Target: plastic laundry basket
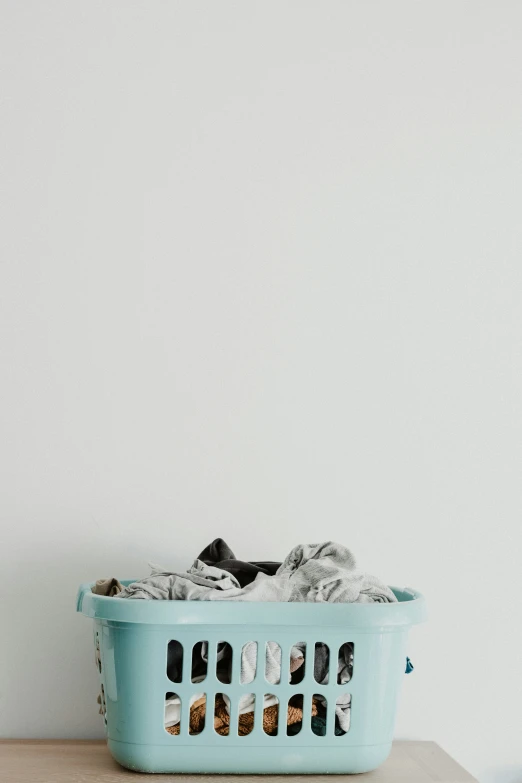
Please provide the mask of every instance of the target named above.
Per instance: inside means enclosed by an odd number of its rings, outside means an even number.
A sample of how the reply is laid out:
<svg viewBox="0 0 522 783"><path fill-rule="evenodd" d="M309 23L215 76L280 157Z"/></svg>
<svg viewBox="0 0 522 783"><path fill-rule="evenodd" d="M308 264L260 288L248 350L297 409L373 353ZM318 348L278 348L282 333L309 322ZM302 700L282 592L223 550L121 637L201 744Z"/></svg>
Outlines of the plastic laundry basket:
<svg viewBox="0 0 522 783"><path fill-rule="evenodd" d="M145 772L186 773L359 773L373 770L385 760L391 748L399 689L405 669L407 636L410 626L424 620L424 598L414 590L392 588L399 602L362 604L154 601L117 599L93 594L89 583L79 588L77 610L93 619L97 665L99 669L108 745L113 757L124 767ZM213 720L207 719L203 730L197 734L189 734L189 708L191 697L203 692L206 696L207 716L212 716L216 694L225 694L230 701L230 732L223 737L214 730ZM304 679L292 686L283 673L293 644L306 642ZM268 683L265 678L265 648L269 640L281 646L282 676L279 684ZM327 685L319 685L314 680L313 652L318 641L329 646L331 667ZM238 701L244 694L255 694L254 727L247 736L238 735ZM204 682L191 682L192 648L200 641L208 641L208 669ZM286 732L286 706L291 696L303 694L303 719L300 732L291 737ZM232 649L232 675L230 684L224 684L216 677L216 651L218 642L228 642ZM348 642L354 643L353 674L348 684L337 684L337 652ZM240 685L241 651L251 641L257 642L257 665L254 681ZM181 698L180 734L172 736L165 728L165 697L173 692ZM277 736L266 735L263 725L264 694L274 694L279 701L279 723ZM184 647L181 682L172 682L167 676L167 648L174 639ZM335 735L335 703L341 694L351 694L350 728L343 736ZM320 737L312 731L310 716L314 694L326 699L326 733Z"/></svg>

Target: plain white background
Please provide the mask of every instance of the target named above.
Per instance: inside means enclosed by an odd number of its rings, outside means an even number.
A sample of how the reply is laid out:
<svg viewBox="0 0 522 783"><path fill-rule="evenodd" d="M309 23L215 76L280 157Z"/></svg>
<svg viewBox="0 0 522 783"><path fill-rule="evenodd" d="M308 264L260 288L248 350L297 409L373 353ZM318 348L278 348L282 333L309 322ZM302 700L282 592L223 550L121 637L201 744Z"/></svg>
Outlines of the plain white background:
<svg viewBox="0 0 522 783"><path fill-rule="evenodd" d="M421 588L429 600L430 620L410 637L415 674L405 679L396 736L436 740L484 783L518 783L522 780L521 735L520 618L522 339L522 5L514 0L412 2L290 1L1 0L1 365L1 600L0 735L6 737L102 737L90 623L74 612L77 583L105 576L146 575L148 559L185 568L209 540L221 534L241 558L282 558L295 543L334 539L352 547L362 567L390 582Z"/></svg>

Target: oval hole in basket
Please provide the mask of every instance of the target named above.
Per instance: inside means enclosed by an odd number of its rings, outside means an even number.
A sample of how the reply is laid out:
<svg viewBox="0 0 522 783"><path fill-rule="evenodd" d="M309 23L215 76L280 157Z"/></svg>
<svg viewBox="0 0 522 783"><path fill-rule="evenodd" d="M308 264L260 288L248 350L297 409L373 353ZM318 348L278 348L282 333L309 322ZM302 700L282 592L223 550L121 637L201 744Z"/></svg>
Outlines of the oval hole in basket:
<svg viewBox="0 0 522 783"><path fill-rule="evenodd" d="M257 654L258 644L254 641L250 641L243 645L241 656L241 671L240 680L241 684L249 684L254 680L257 669Z"/></svg>
<svg viewBox="0 0 522 783"><path fill-rule="evenodd" d="M264 699L263 722L263 729L266 734L270 736L277 736L278 732L279 708L279 699L273 694L265 694Z"/></svg>
<svg viewBox="0 0 522 783"><path fill-rule="evenodd" d="M167 648L167 677L173 682L179 683L182 682L183 652L183 646L178 640L169 640Z"/></svg>
<svg viewBox="0 0 522 783"><path fill-rule="evenodd" d="M254 728L254 714L256 698L255 694L251 693L242 695L239 703L238 732L239 736L245 736L251 733Z"/></svg>
<svg viewBox="0 0 522 783"><path fill-rule="evenodd" d="M279 684L281 680L281 647L277 642L273 641L266 642L265 655L265 678L268 683L273 684Z"/></svg>
<svg viewBox="0 0 522 783"><path fill-rule="evenodd" d="M317 736L324 736L326 732L327 704L327 700L319 694L314 694L313 696L311 716L311 728L313 733Z"/></svg>
<svg viewBox="0 0 522 783"><path fill-rule="evenodd" d="M199 641L193 646L192 655L191 682L196 683L202 682L206 679L208 670L208 642L204 641Z"/></svg>
<svg viewBox="0 0 522 783"><path fill-rule="evenodd" d="M337 684L345 684L350 681L353 675L354 653L354 644L351 642L345 642L339 649L337 676Z"/></svg>
<svg viewBox="0 0 522 783"><path fill-rule="evenodd" d="M232 646L227 642L221 641L217 643L216 666L216 676L219 682L223 684L230 684L232 681L232 669L233 653Z"/></svg>
<svg viewBox="0 0 522 783"><path fill-rule="evenodd" d="M191 697L190 702L189 735L195 735L199 734L205 729L207 702L206 694L197 694Z"/></svg>
<svg viewBox="0 0 522 783"><path fill-rule="evenodd" d="M286 718L287 718L286 732L288 736L294 736L300 733L302 727L303 707L303 694L296 694L289 699Z"/></svg>
<svg viewBox="0 0 522 783"><path fill-rule="evenodd" d="M341 736L347 733L350 727L351 717L351 694L347 693L343 693L338 696L336 702L335 734L337 736Z"/></svg>
<svg viewBox="0 0 522 783"><path fill-rule="evenodd" d="M322 642L316 642L314 654L314 678L317 683L325 685L328 684L329 678L330 654L328 645Z"/></svg>
<svg viewBox="0 0 522 783"><path fill-rule="evenodd" d="M306 643L302 642L298 642L292 646L290 653L290 684L293 685L299 684L303 679L305 674L306 660Z"/></svg>
<svg viewBox="0 0 522 783"><path fill-rule="evenodd" d="M230 702L228 698L222 693L217 693L215 698L214 707L214 729L216 733L222 736L228 736L230 732L230 718L227 706Z"/></svg>
<svg viewBox="0 0 522 783"><path fill-rule="evenodd" d="M164 709L164 726L167 733L178 736L180 734L181 718L181 708L182 710L181 700L178 694L174 693L166 693Z"/></svg>

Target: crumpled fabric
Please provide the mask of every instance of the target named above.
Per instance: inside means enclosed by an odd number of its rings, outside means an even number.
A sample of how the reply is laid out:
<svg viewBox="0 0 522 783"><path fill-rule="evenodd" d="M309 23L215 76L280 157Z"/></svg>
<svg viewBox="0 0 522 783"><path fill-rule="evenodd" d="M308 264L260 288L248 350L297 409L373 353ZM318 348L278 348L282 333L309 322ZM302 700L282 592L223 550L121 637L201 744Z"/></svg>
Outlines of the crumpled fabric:
<svg viewBox="0 0 522 783"><path fill-rule="evenodd" d="M181 701L179 697L175 695L173 695L165 700L165 729L179 724L181 712ZM196 705L197 706L205 700L205 693L199 693L192 696L189 703L190 708Z"/></svg>
<svg viewBox="0 0 522 783"><path fill-rule="evenodd" d="M378 579L357 569L354 555L345 547L331 541L320 544L299 545L292 550L272 577L260 570L253 581L242 588L236 577L227 571L197 559L187 572L172 572L153 565L151 575L140 580L123 589L115 598L170 600L210 600L306 602L361 602L395 602L396 598L391 590Z"/></svg>
<svg viewBox="0 0 522 783"><path fill-rule="evenodd" d="M92 593L103 596L114 597L122 591L123 587L119 581L115 578L110 578L106 579L98 579L91 589Z"/></svg>
<svg viewBox="0 0 522 783"><path fill-rule="evenodd" d="M222 538L217 538L200 553L197 559L208 565L216 567L225 570L235 576L241 587L244 587L253 582L259 573L266 575L273 576L281 565L281 562L269 561L254 561L248 562L237 559L232 551Z"/></svg>
<svg viewBox="0 0 522 783"><path fill-rule="evenodd" d="M182 682L183 647L178 640L170 640L167 649L167 676L173 682L178 683ZM192 653L191 674L191 681L195 683L205 680L208 666L208 642L202 641L194 645ZM220 642L217 646L216 665L216 676L223 683L231 683L232 648L228 642Z"/></svg>
<svg viewBox="0 0 522 783"><path fill-rule="evenodd" d="M257 665L262 665L262 650L258 656L257 642L252 641L244 645L242 651L240 677L240 684L250 684L255 678ZM314 679L319 684L328 684L329 676L330 651L327 644L318 643L308 653L314 661ZM270 641L266 644L265 657L265 679L272 684L279 684L281 680L281 649L278 643ZM304 664L306 653L306 642L298 642L290 650L290 661L287 681L294 685L302 681L304 674ZM191 681L195 683L202 682L206 677L208 662L208 642L199 642L194 649L192 658ZM217 679L225 684L232 682L232 649L229 643L221 642L217 648ZM337 669L337 684L344 684L350 681L353 671L353 643L346 643L339 649ZM168 645L167 672L170 679L176 682L181 682L181 667L183 651L180 642L173 640ZM350 695L339 695L336 706L336 713L340 727L347 731L349 726ZM255 703L255 694L248 693L239 698L239 715L254 711ZM277 698L272 694L264 694L264 709L277 704ZM172 696L168 696L166 704L176 704ZM318 703L326 706L326 700L318 696ZM223 695L225 702L228 708L228 697Z"/></svg>
<svg viewBox="0 0 522 783"><path fill-rule="evenodd" d="M314 665L314 679L320 685L328 685L330 656L328 645L321 643L317 643L314 651L310 650L308 655L313 655ZM342 645L339 651L337 669L337 684L345 684L350 681L353 673L353 664L354 648L353 643L349 642ZM350 718L351 698L350 694L339 694L336 701L335 710L338 725L343 732L348 731L350 724ZM296 661L301 656L300 660L302 665L306 651L306 646L305 642L299 642L292 649L295 653ZM303 670L298 668L291 676L291 683L295 684L301 681L304 674ZM317 702L324 707L326 713L327 701L323 696L317 696Z"/></svg>
<svg viewBox="0 0 522 783"><path fill-rule="evenodd" d="M310 602L346 603L395 602L396 598L391 590L378 579L357 569L355 558L349 549L331 541L319 544L294 546L277 571L277 577L286 577L293 585L293 592L298 591L301 597L292 599Z"/></svg>
<svg viewBox="0 0 522 783"><path fill-rule="evenodd" d="M217 733L223 735L228 735L230 726L229 700L222 694L216 694L216 699L214 711L214 728ZM198 694L191 701L189 720L189 734L197 734L204 729L206 714L206 700ZM300 729L303 718L303 696L295 696L290 701L287 708L286 727L296 726ZM263 729L267 735L277 734L278 726L279 705L277 700L264 708L263 713ZM238 735L248 735L254 728L254 714L250 711L246 713L240 713L238 723ZM180 734L179 716L176 724L165 723L166 730L171 734L176 735ZM319 714L321 708L314 697L312 704L311 714L313 727L313 721Z"/></svg>
<svg viewBox="0 0 522 783"><path fill-rule="evenodd" d="M196 559L193 565L185 572L166 571L159 566L150 563L152 571L150 576L131 584L124 588L116 597L120 598L166 600L210 600L209 595L213 592L218 593L227 592L227 594L242 592L239 583L235 577L222 569L207 565Z"/></svg>
<svg viewBox="0 0 522 783"><path fill-rule="evenodd" d="M266 645L265 654L265 677L267 681L272 684L279 684L281 681L281 647L276 641L268 641ZM258 657L257 642L249 642L243 646L242 653L240 679L241 684L247 684L253 681L255 677ZM304 661L304 643L299 643L291 647L290 654L290 660L288 682L299 682L302 680L293 678L292 674L300 669ZM231 683L231 677L225 681ZM262 650L259 659L262 660Z"/></svg>
<svg viewBox="0 0 522 783"><path fill-rule="evenodd" d="M201 560L195 560L192 566L185 572L168 571L151 563L151 575L125 587L115 598L170 600L195 600L210 601L214 600L287 602L292 600L292 588L287 577L269 576L259 572L254 581L242 588L236 578L225 570L205 565ZM295 600L301 600L296 596Z"/></svg>

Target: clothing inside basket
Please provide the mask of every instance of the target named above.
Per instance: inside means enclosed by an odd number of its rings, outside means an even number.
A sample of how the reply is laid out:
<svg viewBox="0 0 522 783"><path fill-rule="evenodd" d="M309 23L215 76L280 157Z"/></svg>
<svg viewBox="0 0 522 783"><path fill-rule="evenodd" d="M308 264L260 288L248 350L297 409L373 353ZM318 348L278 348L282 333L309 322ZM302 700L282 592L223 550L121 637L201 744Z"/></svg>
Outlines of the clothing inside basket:
<svg viewBox="0 0 522 783"><path fill-rule="evenodd" d="M222 539L217 539L205 548L187 571L178 571L151 564L152 574L124 587L113 596L118 599L225 601L241 601L357 603L393 602L397 600L391 589L377 578L358 569L353 554L346 547L331 541L318 544L300 545L293 548L281 564L270 561L238 561Z"/></svg>
<svg viewBox="0 0 522 783"><path fill-rule="evenodd" d="M327 644L316 642L314 651L309 653L314 656L314 679L319 686L328 684L330 676L335 676L338 684L346 684L351 680L353 673L354 645L349 641L340 646L335 674L330 674L330 652ZM266 645L265 658L265 680L271 684L280 684L282 675L281 648L276 642L269 641ZM297 685L302 681L305 669L306 643L299 642L291 647L289 666L285 678L291 685ZM242 647L241 658L240 683L244 685L253 682L258 664L258 642L249 642ZM202 641L193 648L191 679L192 683L202 683L206 678L208 662L208 642ZM232 683L232 646L225 642L217 644L216 658L218 679L223 683ZM183 646L173 639L168 645L167 676L174 682L181 682L181 673L183 658ZM173 735L180 732L173 729L180 723L181 701L174 693L170 692L166 695L165 712L165 726ZM344 733L349 730L351 697L348 693L338 697L335 707L336 733ZM241 716L252 715L255 708L255 694L245 694L239 698L238 710L241 730ZM191 713L190 722L199 722L207 706L201 703L202 693L192 696L190 707ZM264 722L274 721L274 708L278 701L276 696L268 694L264 696ZM314 715L318 720L315 733L319 733L319 719L324 720L326 716L326 698L317 694L313 699L317 709ZM230 702L224 693L220 712L230 713ZM295 717L296 713L292 711L291 726L303 719ZM289 705L300 710L301 705Z"/></svg>
<svg viewBox="0 0 522 783"><path fill-rule="evenodd" d="M275 736L286 727L286 734L291 735L299 734L304 718L303 696L299 694L291 697L287 709L286 723L279 727L279 702L274 696L276 703L268 703L266 695L263 713L263 731L270 736ZM214 730L219 734L226 736L230 734L230 704L225 694L218 693L215 700L214 715ZM189 725L189 734L198 734L204 728L207 711L207 706L204 694L197 694L191 699ZM319 736L324 736L326 732L326 707L315 695L312 700L311 717L311 728L313 733ZM238 722L237 732L241 737L252 732L254 725L254 711L240 712ZM172 735L180 735L180 724L179 717L177 723L166 725L166 731ZM336 718L335 726L335 735L339 736L345 734L347 730L342 730Z"/></svg>

